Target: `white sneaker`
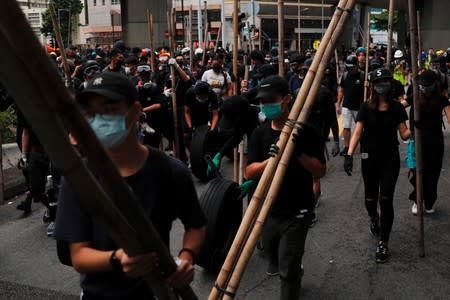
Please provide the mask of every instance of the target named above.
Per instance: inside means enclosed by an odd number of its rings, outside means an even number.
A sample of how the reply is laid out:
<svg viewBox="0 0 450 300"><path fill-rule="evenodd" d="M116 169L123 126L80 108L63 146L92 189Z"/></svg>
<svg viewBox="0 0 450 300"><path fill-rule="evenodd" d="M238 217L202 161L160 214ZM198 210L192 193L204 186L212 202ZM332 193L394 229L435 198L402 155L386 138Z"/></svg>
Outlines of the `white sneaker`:
<svg viewBox="0 0 450 300"><path fill-rule="evenodd" d="M429 209L425 209L425 211L427 214L431 214L435 213L435 211L432 207L431 209L427 210Z"/></svg>
<svg viewBox="0 0 450 300"><path fill-rule="evenodd" d="M418 207L417 209L417 205L418 204L414 203L411 209L411 211L413 215L417 215Z"/></svg>

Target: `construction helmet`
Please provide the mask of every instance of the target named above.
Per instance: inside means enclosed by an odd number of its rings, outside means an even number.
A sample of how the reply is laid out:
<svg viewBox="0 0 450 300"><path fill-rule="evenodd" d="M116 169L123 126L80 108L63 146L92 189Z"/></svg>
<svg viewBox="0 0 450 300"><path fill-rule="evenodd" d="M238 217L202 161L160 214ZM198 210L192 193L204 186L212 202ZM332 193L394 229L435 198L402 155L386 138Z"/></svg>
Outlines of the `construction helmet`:
<svg viewBox="0 0 450 300"><path fill-rule="evenodd" d="M397 58L402 58L403 56L403 52L400 50L396 50L394 54L394 58L399 59Z"/></svg>

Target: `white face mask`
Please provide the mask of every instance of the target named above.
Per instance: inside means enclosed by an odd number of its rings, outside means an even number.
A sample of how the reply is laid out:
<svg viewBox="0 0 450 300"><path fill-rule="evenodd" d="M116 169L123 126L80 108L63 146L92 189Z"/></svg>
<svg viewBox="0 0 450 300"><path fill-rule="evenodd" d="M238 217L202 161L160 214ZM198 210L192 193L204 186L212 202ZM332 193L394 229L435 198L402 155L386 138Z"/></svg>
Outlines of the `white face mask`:
<svg viewBox="0 0 450 300"><path fill-rule="evenodd" d="M125 72L127 75L131 73L131 68L129 67L125 67Z"/></svg>

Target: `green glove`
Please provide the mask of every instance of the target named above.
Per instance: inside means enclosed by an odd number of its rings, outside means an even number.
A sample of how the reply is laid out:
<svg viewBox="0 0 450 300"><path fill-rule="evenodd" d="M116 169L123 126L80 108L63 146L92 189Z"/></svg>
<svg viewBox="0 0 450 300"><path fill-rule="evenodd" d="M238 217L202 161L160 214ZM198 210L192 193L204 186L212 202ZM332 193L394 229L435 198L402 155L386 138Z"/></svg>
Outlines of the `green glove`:
<svg viewBox="0 0 450 300"><path fill-rule="evenodd" d="M246 180L246 181L242 183L239 187L239 188L242 191L241 196L246 196L244 195L248 194L256 188L257 182L254 180Z"/></svg>
<svg viewBox="0 0 450 300"><path fill-rule="evenodd" d="M222 155L219 151L214 157L212 160L212 162L218 170L220 167L222 157ZM212 173L213 171L210 165L208 163L207 173L208 175Z"/></svg>

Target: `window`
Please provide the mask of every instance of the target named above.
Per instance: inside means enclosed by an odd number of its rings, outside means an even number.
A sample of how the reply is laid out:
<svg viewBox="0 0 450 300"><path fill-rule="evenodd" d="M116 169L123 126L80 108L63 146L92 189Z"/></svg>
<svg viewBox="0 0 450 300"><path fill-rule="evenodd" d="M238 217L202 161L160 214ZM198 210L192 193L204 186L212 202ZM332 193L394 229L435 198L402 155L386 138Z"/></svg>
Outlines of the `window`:
<svg viewBox="0 0 450 300"><path fill-rule="evenodd" d="M40 14L38 13L29 13L28 16L28 20L31 26L32 25L40 25Z"/></svg>
<svg viewBox="0 0 450 300"><path fill-rule="evenodd" d="M97 5L97 1L95 0L93 0L93 6L96 6Z"/></svg>
<svg viewBox="0 0 450 300"><path fill-rule="evenodd" d="M105 6L105 0L102 0L102 5Z"/></svg>
<svg viewBox="0 0 450 300"><path fill-rule="evenodd" d="M120 5L120 0L111 0L111 4L114 5Z"/></svg>

